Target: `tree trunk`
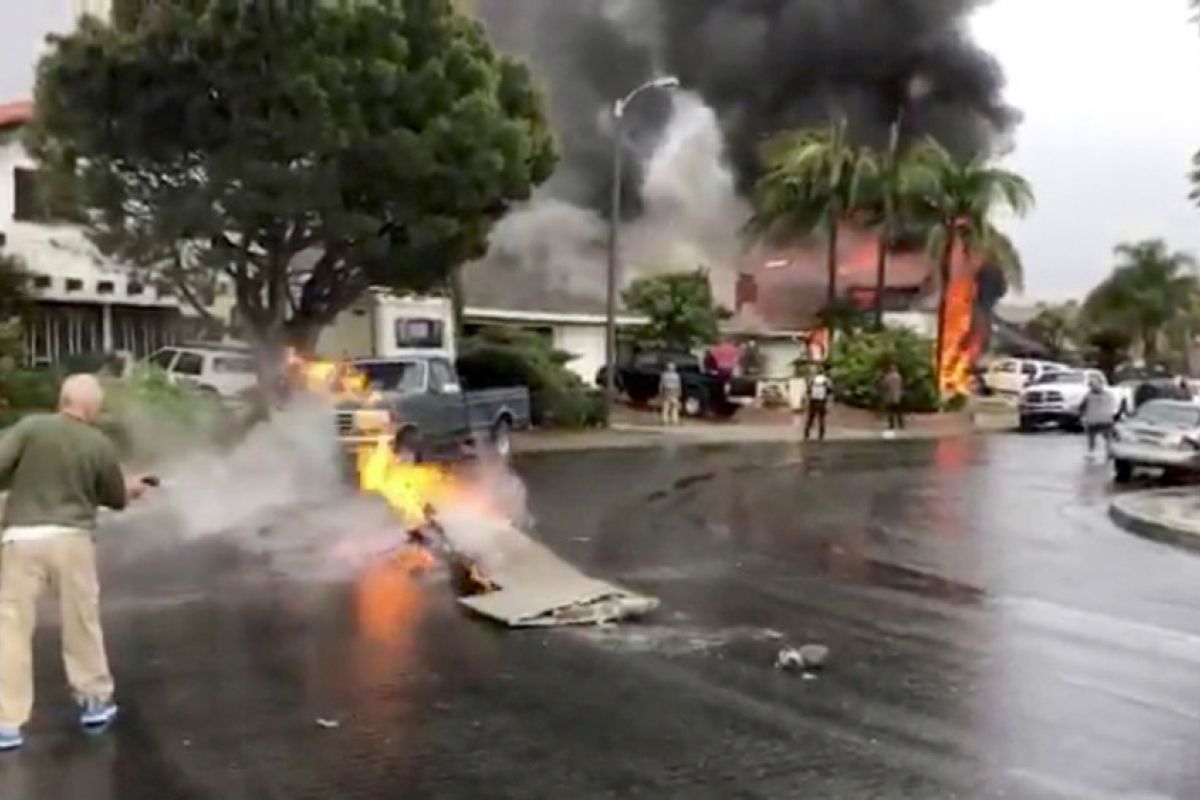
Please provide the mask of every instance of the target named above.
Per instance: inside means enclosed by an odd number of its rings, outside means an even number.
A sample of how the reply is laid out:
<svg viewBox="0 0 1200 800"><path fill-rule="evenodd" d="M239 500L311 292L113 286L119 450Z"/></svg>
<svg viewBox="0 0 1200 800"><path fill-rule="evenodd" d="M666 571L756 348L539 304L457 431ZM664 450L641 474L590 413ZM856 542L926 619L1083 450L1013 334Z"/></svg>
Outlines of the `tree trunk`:
<svg viewBox="0 0 1200 800"><path fill-rule="evenodd" d="M889 257L890 236L891 230L889 209L887 213L888 221L884 223L880 236L877 256L874 317L875 329L882 330L884 326L884 295L886 283L886 275Z"/></svg>
<svg viewBox="0 0 1200 800"><path fill-rule="evenodd" d="M940 281L934 373L939 401L943 400L942 372L945 344L948 291L952 276L952 264L954 248L956 243L956 233L952 224L948 229L946 241L940 264Z"/></svg>
<svg viewBox="0 0 1200 800"><path fill-rule="evenodd" d="M830 214L827 247L827 293L826 304L827 310L832 310L837 301L838 293L838 256L840 217L840 211L835 207Z"/></svg>
<svg viewBox="0 0 1200 800"><path fill-rule="evenodd" d="M462 338L463 330L465 311L465 291L464 278L462 273L463 265L458 265L450 270L448 278L448 285L452 307L452 314L455 337Z"/></svg>

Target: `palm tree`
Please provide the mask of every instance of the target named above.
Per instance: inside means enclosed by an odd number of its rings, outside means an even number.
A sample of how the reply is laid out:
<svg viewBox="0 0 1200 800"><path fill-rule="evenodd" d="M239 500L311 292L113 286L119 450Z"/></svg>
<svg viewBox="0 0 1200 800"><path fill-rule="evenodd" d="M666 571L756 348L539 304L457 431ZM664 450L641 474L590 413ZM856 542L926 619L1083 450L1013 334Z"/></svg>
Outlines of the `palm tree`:
<svg viewBox="0 0 1200 800"><path fill-rule="evenodd" d="M1118 262L1112 275L1092 291L1085 302L1084 311L1089 321L1098 326L1122 328L1133 332L1142 349L1143 357L1148 364L1156 362L1161 338L1172 326L1187 322L1193 312L1200 283L1197 277L1197 261L1188 253L1171 251L1162 239L1120 244L1114 249Z"/></svg>
<svg viewBox="0 0 1200 800"><path fill-rule="evenodd" d="M881 163L866 182L863 206L869 210L870 225L878 231L874 320L876 328L883 328L884 298L889 258L900 225L915 218L927 194L932 177L929 167L936 157L929 140L918 141L908 148L901 149L899 126L894 126L889 150L881 158Z"/></svg>
<svg viewBox="0 0 1200 800"><path fill-rule="evenodd" d="M982 159L958 160L936 143L930 142L924 150L926 182L923 216L927 215L929 248L939 262L940 291L936 361L939 370L943 359L945 344L945 319L947 292L951 282L954 253L959 247L971 255L991 262L1002 269L1012 285L1020 286L1022 273L1019 257L1011 241L995 227L991 220L993 212L1007 210L1019 216L1024 214L1034 205L1033 191L1028 181L1016 173L993 167Z"/></svg>
<svg viewBox="0 0 1200 800"><path fill-rule="evenodd" d="M859 210L859 194L866 179L878 173L877 161L869 151L850 143L844 118L822 129L787 132L769 141L763 151L765 172L756 184L754 200L755 212L749 224L750 230L760 236L809 235L823 229L827 236L827 308L836 305L839 231L845 219Z"/></svg>

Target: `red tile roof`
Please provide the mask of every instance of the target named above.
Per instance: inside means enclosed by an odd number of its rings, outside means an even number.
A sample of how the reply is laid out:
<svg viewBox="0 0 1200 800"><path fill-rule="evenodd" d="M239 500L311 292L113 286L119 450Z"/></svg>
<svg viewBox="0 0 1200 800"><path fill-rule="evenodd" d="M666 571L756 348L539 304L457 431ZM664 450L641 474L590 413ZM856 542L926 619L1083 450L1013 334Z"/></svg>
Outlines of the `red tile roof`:
<svg viewBox="0 0 1200 800"><path fill-rule="evenodd" d="M26 124L32 119L34 106L31 100L19 100L0 104L0 129L16 127Z"/></svg>

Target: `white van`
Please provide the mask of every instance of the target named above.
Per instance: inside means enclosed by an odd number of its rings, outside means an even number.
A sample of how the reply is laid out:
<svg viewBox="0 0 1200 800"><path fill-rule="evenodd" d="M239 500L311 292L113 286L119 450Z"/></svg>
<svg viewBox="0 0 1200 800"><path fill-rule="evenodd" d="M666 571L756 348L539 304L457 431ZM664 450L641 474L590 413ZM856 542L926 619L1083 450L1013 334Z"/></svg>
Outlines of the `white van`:
<svg viewBox="0 0 1200 800"><path fill-rule="evenodd" d="M983 384L986 392L1007 395L1018 395L1028 385L1052 373L1069 371L1070 367L1060 363L1038 360L1007 358L993 362L988 368L983 377Z"/></svg>
<svg viewBox="0 0 1200 800"><path fill-rule="evenodd" d="M247 350L199 345L183 345L162 348L147 358L145 363L163 370L175 381L185 381L195 384L200 390L214 393L226 399L233 399L257 385L256 363L252 353Z"/></svg>

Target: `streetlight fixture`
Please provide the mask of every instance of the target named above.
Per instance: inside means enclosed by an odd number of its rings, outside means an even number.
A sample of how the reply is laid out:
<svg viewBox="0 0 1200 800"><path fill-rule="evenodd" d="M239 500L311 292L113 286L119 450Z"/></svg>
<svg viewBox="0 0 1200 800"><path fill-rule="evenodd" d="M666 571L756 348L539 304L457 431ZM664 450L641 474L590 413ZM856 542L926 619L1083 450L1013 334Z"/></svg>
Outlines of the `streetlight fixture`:
<svg viewBox="0 0 1200 800"><path fill-rule="evenodd" d="M680 86L680 80L673 76L662 76L646 82L615 102L612 111L614 127L613 136L613 171L608 243L605 370L604 413L605 425L611 425L612 415L616 394L616 362L617 340L616 309L620 267L620 220L622 201L622 186L624 127L625 113L631 103L641 94L650 90L674 90Z"/></svg>

